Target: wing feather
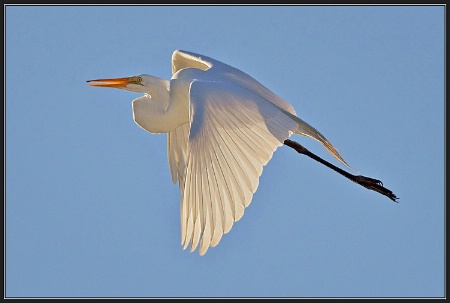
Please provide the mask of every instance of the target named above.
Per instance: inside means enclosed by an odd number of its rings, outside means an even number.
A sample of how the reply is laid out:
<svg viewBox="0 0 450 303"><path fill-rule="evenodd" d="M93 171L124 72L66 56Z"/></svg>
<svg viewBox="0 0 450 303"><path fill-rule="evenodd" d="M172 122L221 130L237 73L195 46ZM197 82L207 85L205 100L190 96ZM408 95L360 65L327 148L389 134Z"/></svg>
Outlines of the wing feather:
<svg viewBox="0 0 450 303"><path fill-rule="evenodd" d="M236 217L236 210L233 201L239 200L242 195L242 190L233 172L230 168L227 158L231 158L228 152L228 148L223 148L215 151L216 158L214 162L214 166L218 176L216 183L218 188L222 194L220 196L224 211L222 215L223 219L223 233L228 233L231 228ZM217 137L212 137L213 143L219 146L220 142ZM221 144L225 144L223 140Z"/></svg>
<svg viewBox="0 0 450 303"><path fill-rule="evenodd" d="M190 126L189 122L180 126L171 132L168 133L168 155L169 165L171 173L173 183L179 181L179 188L184 188L186 165L187 153L188 139Z"/></svg>
<svg viewBox="0 0 450 303"><path fill-rule="evenodd" d="M199 253L203 255L210 247L218 244L223 234L228 233L234 223L243 216L245 208L250 204L253 194L256 190L263 167L269 161L277 147L281 145L297 128L297 123L285 114L283 110L253 93L233 83L194 81L190 88L191 126L187 143L185 181L181 199L182 243L185 249L190 243L192 252L200 245Z"/></svg>

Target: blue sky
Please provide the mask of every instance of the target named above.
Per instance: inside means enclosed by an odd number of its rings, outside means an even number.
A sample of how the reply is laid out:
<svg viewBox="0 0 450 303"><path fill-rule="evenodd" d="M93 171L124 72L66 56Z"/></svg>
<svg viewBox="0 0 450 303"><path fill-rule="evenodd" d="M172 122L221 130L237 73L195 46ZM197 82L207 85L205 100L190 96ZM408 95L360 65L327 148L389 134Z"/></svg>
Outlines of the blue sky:
<svg viewBox="0 0 450 303"><path fill-rule="evenodd" d="M5 108L6 180L6 297L444 297L444 220L445 216L444 163L444 6L182 6L6 6L6 81ZM164 78L171 77L171 54L176 49L188 50L217 59L248 73L292 105L299 116L322 132L336 147L348 163L364 175L379 179L400 198L399 204L353 183L327 168L285 146L280 147L263 171L259 187L243 217L221 241L203 257L180 246L179 189L171 181L167 158L166 135L152 135L139 128L132 120L131 101L141 94L118 90L87 87L85 80L129 76L145 73ZM328 161L338 164L319 143L306 137L292 136L295 140Z"/></svg>

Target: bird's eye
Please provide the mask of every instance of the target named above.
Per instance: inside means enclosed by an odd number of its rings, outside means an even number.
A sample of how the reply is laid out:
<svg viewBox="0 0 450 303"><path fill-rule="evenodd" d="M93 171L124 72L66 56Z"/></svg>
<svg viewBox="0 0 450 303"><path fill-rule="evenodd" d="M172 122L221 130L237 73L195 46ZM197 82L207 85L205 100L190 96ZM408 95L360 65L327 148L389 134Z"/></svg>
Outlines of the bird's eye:
<svg viewBox="0 0 450 303"><path fill-rule="evenodd" d="M138 83L141 83L142 81L142 77L138 77L137 80Z"/></svg>

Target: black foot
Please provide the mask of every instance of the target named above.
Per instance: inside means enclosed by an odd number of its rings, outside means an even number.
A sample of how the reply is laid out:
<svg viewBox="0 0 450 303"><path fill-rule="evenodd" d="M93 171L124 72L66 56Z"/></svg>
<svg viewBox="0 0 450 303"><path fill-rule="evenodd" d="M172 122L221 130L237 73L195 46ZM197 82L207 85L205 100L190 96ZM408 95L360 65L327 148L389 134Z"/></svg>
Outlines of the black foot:
<svg viewBox="0 0 450 303"><path fill-rule="evenodd" d="M373 190L388 197L390 199L395 202L397 202L398 197L390 190L384 187L383 188L383 183L379 180L359 175L351 177L351 180L356 183L368 189Z"/></svg>

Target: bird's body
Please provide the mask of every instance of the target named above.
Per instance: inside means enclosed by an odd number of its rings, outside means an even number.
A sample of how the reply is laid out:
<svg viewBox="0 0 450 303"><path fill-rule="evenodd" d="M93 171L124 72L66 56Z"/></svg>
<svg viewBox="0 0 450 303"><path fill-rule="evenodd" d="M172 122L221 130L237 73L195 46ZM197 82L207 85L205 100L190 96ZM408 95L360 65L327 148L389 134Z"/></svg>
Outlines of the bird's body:
<svg viewBox="0 0 450 303"><path fill-rule="evenodd" d="M168 133L168 159L173 182L178 182L181 190L181 242L185 249L190 243L192 252L200 244L199 254L203 255L209 247L217 245L223 234L229 232L234 222L241 218L258 186L258 180L263 168L271 158L274 151L294 133L310 137L319 141L334 157L347 166L347 164L327 139L314 128L296 116L293 107L250 76L240 70L208 57L189 52L176 50L172 57L172 76L170 81L147 75L142 75L125 78L90 80L92 86L112 87L145 93L133 101L133 120L142 128L152 133Z"/></svg>

